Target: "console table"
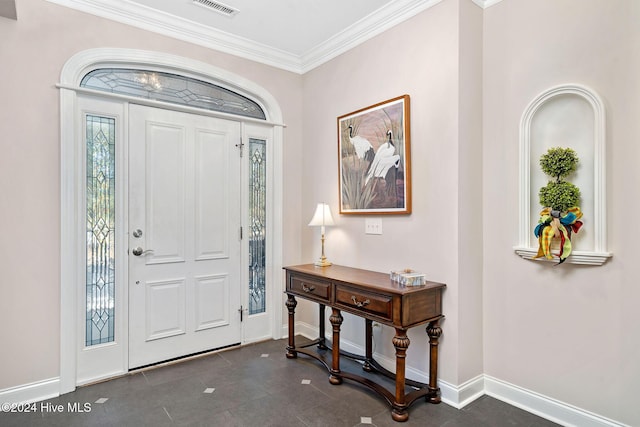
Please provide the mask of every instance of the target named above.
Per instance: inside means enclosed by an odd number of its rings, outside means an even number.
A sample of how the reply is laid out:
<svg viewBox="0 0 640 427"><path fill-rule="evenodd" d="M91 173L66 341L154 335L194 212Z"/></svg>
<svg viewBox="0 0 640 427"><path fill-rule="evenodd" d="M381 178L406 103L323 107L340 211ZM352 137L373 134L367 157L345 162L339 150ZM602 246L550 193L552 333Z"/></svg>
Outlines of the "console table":
<svg viewBox="0 0 640 427"><path fill-rule="evenodd" d="M299 352L319 360L330 372L329 381L336 386L346 379L361 383L381 395L390 404L392 419L400 422L408 420L408 407L415 401L424 396L429 403L440 403L440 390L437 386L438 341L442 333L439 323L442 318L442 293L447 285L430 281L421 286L408 287L392 282L388 274L336 265L318 267L312 264L285 267L288 317L288 344L286 351L286 358L296 358ZM427 323L426 331L429 337L430 357L429 384L405 379L405 360L410 341L407 335L408 328ZM296 296L318 303L320 308L319 327L319 338L305 345L296 347L294 326L295 320ZM340 328L343 321L341 311L365 318L365 356L358 356L340 352ZM373 359L372 348L372 321L392 327L396 330L392 342L396 351L396 365L395 374L386 370ZM375 371L395 378L395 394L368 378L340 370L340 354L363 361L363 371ZM326 360L321 352L306 350L311 346L317 345L320 350L329 350L325 337L324 311L327 306L331 308L332 341L331 360ZM405 394L405 385L409 385L415 389Z"/></svg>

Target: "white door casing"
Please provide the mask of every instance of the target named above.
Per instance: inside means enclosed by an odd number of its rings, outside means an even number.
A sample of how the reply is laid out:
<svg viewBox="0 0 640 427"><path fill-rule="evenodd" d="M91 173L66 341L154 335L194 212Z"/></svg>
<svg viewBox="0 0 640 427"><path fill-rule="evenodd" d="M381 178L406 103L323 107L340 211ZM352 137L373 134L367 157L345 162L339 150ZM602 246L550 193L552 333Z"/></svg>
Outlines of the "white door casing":
<svg viewBox="0 0 640 427"><path fill-rule="evenodd" d="M80 377L78 370L78 345L83 339L79 325L82 321L83 298L79 291L84 282L84 239L83 220L85 183L84 178L84 143L80 102L82 98L90 98L89 105L101 100L110 101L121 121L121 126L126 126L129 101L172 110L176 110L229 119L229 115L192 109L163 103L97 92L78 87L84 74L97 68L116 67L165 70L194 77L223 86L256 100L266 113L267 119L261 123L251 119L235 118L245 130L255 127L263 137L271 139L268 145L268 211L269 225L267 233L267 299L268 319L257 315L262 329L254 332L244 332L243 342L254 341L258 337L282 338L282 316L282 190L283 128L281 110L275 99L260 86L240 76L199 61L163 53L128 49L97 48L80 52L69 59L63 68L60 83L56 85L60 90L61 120L61 285L61 341L59 390L61 394L73 391L78 383L100 379L99 375ZM111 353L120 353L111 360L112 368L106 376L113 376L126 372L128 368L127 329L120 322L116 334L116 344L96 346L91 349L108 348ZM125 165L128 139L125 134L117 161ZM122 194L126 193L127 175L123 173L118 191ZM126 270L128 260L126 254L119 264L122 272ZM119 290L126 292L126 279L121 278ZM119 223L127 230L126 215ZM127 310L126 300L118 306L122 310ZM127 247L126 239L117 246ZM269 325L270 331L265 331L264 324ZM95 112L105 114L99 107ZM243 271L243 284L247 274Z"/></svg>
<svg viewBox="0 0 640 427"><path fill-rule="evenodd" d="M240 123L221 119L135 105L130 105L129 113L129 368L134 368L198 352L240 343L241 266L240 237L240 154L237 145L240 140Z"/></svg>

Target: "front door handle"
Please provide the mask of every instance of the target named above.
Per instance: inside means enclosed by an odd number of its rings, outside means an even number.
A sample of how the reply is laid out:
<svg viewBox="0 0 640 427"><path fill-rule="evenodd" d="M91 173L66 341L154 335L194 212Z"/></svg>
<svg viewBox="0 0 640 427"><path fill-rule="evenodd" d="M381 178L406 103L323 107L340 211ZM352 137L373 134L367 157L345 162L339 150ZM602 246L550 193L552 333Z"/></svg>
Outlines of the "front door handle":
<svg viewBox="0 0 640 427"><path fill-rule="evenodd" d="M131 250L134 256L140 256L149 253L153 252L153 250L151 249L143 250L143 248L138 246Z"/></svg>

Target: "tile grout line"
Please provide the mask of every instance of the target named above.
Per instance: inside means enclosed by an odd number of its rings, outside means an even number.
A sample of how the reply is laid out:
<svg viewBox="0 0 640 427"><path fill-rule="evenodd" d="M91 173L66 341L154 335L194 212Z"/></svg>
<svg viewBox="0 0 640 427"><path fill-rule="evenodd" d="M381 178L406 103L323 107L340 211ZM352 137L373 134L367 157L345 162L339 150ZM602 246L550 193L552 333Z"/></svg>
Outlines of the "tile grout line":
<svg viewBox="0 0 640 427"><path fill-rule="evenodd" d="M166 407L163 406L163 409L166 414L168 417L172 422L174 421L167 410Z"/></svg>
<svg viewBox="0 0 640 427"><path fill-rule="evenodd" d="M296 418L305 426L310 427L310 424L308 424L298 415L296 415Z"/></svg>
<svg viewBox="0 0 640 427"><path fill-rule="evenodd" d="M148 385L150 385L150 383L144 371L141 371L141 373L144 379L145 379L145 383Z"/></svg>

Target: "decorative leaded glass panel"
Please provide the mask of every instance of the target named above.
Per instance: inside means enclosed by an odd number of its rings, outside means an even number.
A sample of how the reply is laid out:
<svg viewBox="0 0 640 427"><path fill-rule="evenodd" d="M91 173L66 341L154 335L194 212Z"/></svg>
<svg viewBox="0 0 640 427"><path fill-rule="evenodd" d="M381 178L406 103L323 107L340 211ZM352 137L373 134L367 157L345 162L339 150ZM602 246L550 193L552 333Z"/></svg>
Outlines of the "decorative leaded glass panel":
<svg viewBox="0 0 640 427"><path fill-rule="evenodd" d="M192 78L164 72L131 69L113 68L104 68L89 72L81 81L80 86L96 90L161 101L259 119L266 119L264 112L256 102L239 94L219 86Z"/></svg>
<svg viewBox="0 0 640 427"><path fill-rule="evenodd" d="M265 282L266 272L265 256L266 246L265 242L266 228L266 140L249 139L250 168L249 185L249 294L249 314L264 313L266 292Z"/></svg>
<svg viewBox="0 0 640 427"><path fill-rule="evenodd" d="M86 197L86 345L90 346L114 341L115 324L114 320L115 298L115 118L86 115L86 186L87 190Z"/></svg>

